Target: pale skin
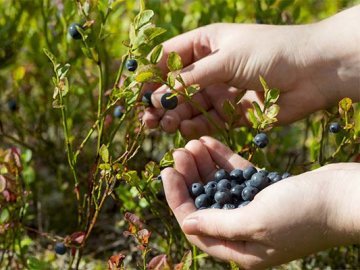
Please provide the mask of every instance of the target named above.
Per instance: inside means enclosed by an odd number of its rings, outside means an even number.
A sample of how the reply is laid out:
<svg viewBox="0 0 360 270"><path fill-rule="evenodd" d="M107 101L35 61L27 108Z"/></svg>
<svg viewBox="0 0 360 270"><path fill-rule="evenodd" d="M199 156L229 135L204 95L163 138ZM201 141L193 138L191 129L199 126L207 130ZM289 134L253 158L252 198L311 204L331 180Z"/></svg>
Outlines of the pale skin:
<svg viewBox="0 0 360 270"><path fill-rule="evenodd" d="M209 181L217 166L228 170L245 167L250 164L219 142L209 137L202 137L188 143L184 149L179 149L174 153L175 167L163 170L162 175L167 200L188 240L214 257L229 261L234 261L246 269L261 269L286 262L332 246L360 243L360 165L355 163L328 165L314 171L295 176L271 186L260 192L250 204L243 208L229 211L213 209L197 211L188 192L189 185L196 181ZM287 124L303 118L311 113L335 105L342 97L349 97L355 102L360 102L360 6L356 6L319 23L296 26L217 24L200 28L174 38L164 43L165 55L174 50L181 55L185 66L181 74L187 85L198 83L202 89L193 97L208 113L219 126L223 126L226 118L222 110L222 103L227 99L234 101L236 96L246 92L237 108L239 114L243 115L238 125L247 125L246 112L250 101L261 100L262 90L259 80L259 75L263 76L271 87L280 88L281 94L278 103L281 109L278 116L279 124ZM162 87L153 92L152 101L155 107L146 110L143 120L149 128L161 127L165 131L171 133L179 130L185 137L190 139L215 133L215 129L201 113L187 102L170 111L164 111L160 104L160 98L167 89ZM159 66L166 72L164 60Z"/></svg>

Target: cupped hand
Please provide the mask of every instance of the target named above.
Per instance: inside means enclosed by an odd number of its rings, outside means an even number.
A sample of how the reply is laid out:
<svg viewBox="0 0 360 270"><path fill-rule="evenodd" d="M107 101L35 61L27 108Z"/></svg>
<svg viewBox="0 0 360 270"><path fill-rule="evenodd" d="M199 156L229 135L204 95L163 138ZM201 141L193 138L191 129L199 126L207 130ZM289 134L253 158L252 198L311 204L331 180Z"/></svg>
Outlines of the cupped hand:
<svg viewBox="0 0 360 270"><path fill-rule="evenodd" d="M317 170L292 177L274 184L261 191L250 204L244 207L232 210L209 209L196 211L193 200L190 196L188 190L192 183L200 181L207 182L211 179L218 166L230 171L235 168L243 168L251 164L218 141L209 137L203 137L199 140L194 140L189 142L184 149L179 149L174 152L175 168L168 168L161 172L167 201L182 229L191 243L197 246L206 253L223 260L235 262L247 269L262 269L269 266L278 265L333 246L354 243L360 239L360 225L354 228L354 224L360 224L360 215L356 209L359 203L360 185L360 164L339 164L326 166Z"/></svg>

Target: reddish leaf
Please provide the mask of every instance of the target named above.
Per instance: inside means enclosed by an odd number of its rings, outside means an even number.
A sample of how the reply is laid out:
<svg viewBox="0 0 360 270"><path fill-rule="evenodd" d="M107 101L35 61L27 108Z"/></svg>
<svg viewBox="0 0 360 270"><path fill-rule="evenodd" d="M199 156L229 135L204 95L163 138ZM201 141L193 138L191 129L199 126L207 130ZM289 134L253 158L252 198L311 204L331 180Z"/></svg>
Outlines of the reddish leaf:
<svg viewBox="0 0 360 270"><path fill-rule="evenodd" d="M71 245L81 245L84 240L85 234L85 232L79 231L80 232L76 232L65 238L65 242Z"/></svg>
<svg viewBox="0 0 360 270"><path fill-rule="evenodd" d="M138 235L138 239L141 244L146 245L148 244L150 236L151 236L151 232L146 229L143 229L139 231L137 235Z"/></svg>
<svg viewBox="0 0 360 270"><path fill-rule="evenodd" d="M129 212L126 212L124 217L125 217L126 220L131 223L140 228L144 227L143 226L143 222L140 219L140 218L136 216L136 215Z"/></svg>
<svg viewBox="0 0 360 270"><path fill-rule="evenodd" d="M171 269L168 260L167 262L167 257L165 254L161 254L151 259L147 266L147 269L150 270L166 270Z"/></svg>
<svg viewBox="0 0 360 270"><path fill-rule="evenodd" d="M109 258L108 263L108 269L111 270L118 270L122 269L123 260L124 260L126 256L120 253L115 255L114 255Z"/></svg>

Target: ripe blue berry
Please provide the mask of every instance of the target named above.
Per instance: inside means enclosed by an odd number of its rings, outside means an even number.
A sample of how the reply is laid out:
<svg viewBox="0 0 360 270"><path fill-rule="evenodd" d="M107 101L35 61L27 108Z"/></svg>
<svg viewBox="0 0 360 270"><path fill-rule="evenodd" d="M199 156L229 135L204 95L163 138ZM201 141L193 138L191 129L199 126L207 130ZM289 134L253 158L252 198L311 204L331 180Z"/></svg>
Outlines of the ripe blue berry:
<svg viewBox="0 0 360 270"><path fill-rule="evenodd" d="M216 172L214 175L214 177L215 181L219 181L223 179L230 179L230 177L229 173L224 170L225 169L221 169L217 171Z"/></svg>
<svg viewBox="0 0 360 270"><path fill-rule="evenodd" d="M241 196L243 189L247 186L244 184L240 184L242 185L237 185L233 187L230 191L234 198L240 198L241 200L242 196L242 194Z"/></svg>
<svg viewBox="0 0 360 270"><path fill-rule="evenodd" d="M281 180L282 180L282 176L279 174L277 174L271 179L271 183L275 183Z"/></svg>
<svg viewBox="0 0 360 270"><path fill-rule="evenodd" d="M267 146L269 142L267 135L264 133L260 133L255 136L253 142L254 140L255 145L260 148L263 148Z"/></svg>
<svg viewBox="0 0 360 270"><path fill-rule="evenodd" d="M243 171L243 176L245 180L249 180L252 176L254 174L258 171L257 170L254 166L250 166L246 168Z"/></svg>
<svg viewBox="0 0 360 270"><path fill-rule="evenodd" d="M229 190L231 189L231 183L230 181L226 179L224 179L220 180L217 184L217 189L218 191Z"/></svg>
<svg viewBox="0 0 360 270"><path fill-rule="evenodd" d="M151 100L152 92L150 91L146 91L148 92L145 92L142 98L142 101L146 107L153 107L153 105Z"/></svg>
<svg viewBox="0 0 360 270"><path fill-rule="evenodd" d="M239 208L243 207L247 205L252 201L246 201L242 202L242 203L238 205L238 209Z"/></svg>
<svg viewBox="0 0 360 270"><path fill-rule="evenodd" d="M167 110L171 110L176 108L178 104L178 100L177 96L173 95L173 93L165 93L161 98L161 104L163 108Z"/></svg>
<svg viewBox="0 0 360 270"><path fill-rule="evenodd" d="M12 112L14 112L18 109L16 100L12 99L10 99L9 101L8 99L7 106L8 104L8 109Z"/></svg>
<svg viewBox="0 0 360 270"><path fill-rule="evenodd" d="M230 179L233 180L237 180L239 183L240 184L244 182L245 180L243 176L243 171L240 169L234 169L234 170L230 172Z"/></svg>
<svg viewBox="0 0 360 270"><path fill-rule="evenodd" d="M83 27L79 24L77 23L73 23L69 26L68 31L69 34L73 39L78 40L82 38L82 37L80 33L77 28L77 27L81 28Z"/></svg>
<svg viewBox="0 0 360 270"><path fill-rule="evenodd" d="M197 197L201 194L204 193L204 187L202 183L193 183L191 187L191 192L190 192L193 197Z"/></svg>
<svg viewBox="0 0 360 270"><path fill-rule="evenodd" d="M248 201L253 200L253 199L255 196L259 191L257 188L250 186L248 186L244 188L242 192L242 197L244 201Z"/></svg>
<svg viewBox="0 0 360 270"><path fill-rule="evenodd" d="M215 181L212 181L208 182L205 186L205 192L209 197L213 197L215 194L217 190L217 183Z"/></svg>
<svg viewBox="0 0 360 270"><path fill-rule="evenodd" d="M270 172L267 176L272 182L274 178L278 175L280 174L277 172Z"/></svg>
<svg viewBox="0 0 360 270"><path fill-rule="evenodd" d="M134 59L129 59L127 60L125 65L127 70L133 72L137 69L138 65L137 61Z"/></svg>
<svg viewBox="0 0 360 270"><path fill-rule="evenodd" d="M211 205L210 208L213 209L221 209L222 207L220 203L215 203Z"/></svg>
<svg viewBox="0 0 360 270"><path fill-rule="evenodd" d="M336 122L332 122L329 127L329 131L332 133L338 133L341 129L341 128L340 124Z"/></svg>
<svg viewBox="0 0 360 270"><path fill-rule="evenodd" d="M206 194L202 194L198 196L197 196L195 200L195 205L197 209L199 209L203 207L208 207L210 205L211 201L211 199Z"/></svg>
<svg viewBox="0 0 360 270"><path fill-rule="evenodd" d="M236 208L234 204L223 204L225 205L221 208L227 210L231 210Z"/></svg>
<svg viewBox="0 0 360 270"><path fill-rule="evenodd" d="M120 106L116 106L114 110L113 114L115 118L121 118L123 114L123 107L119 105Z"/></svg>
<svg viewBox="0 0 360 270"><path fill-rule="evenodd" d="M56 253L60 255L64 255L66 253L67 249L65 245L63 245L65 244L61 242L57 242L55 245L54 249Z"/></svg>
<svg viewBox="0 0 360 270"><path fill-rule="evenodd" d="M269 183L270 182L267 176L264 174L260 172L256 172L258 173L253 174L250 180L250 185L257 188L258 189L262 189L266 187Z"/></svg>
<svg viewBox="0 0 360 270"><path fill-rule="evenodd" d="M158 175L157 178L158 181L162 181L162 179L161 175Z"/></svg>
<svg viewBox="0 0 360 270"><path fill-rule="evenodd" d="M231 194L229 190L226 190L222 191L217 191L214 196L215 201L218 203L219 203L223 205L223 204L230 203L231 201Z"/></svg>
<svg viewBox="0 0 360 270"><path fill-rule="evenodd" d="M291 175L289 172L285 172L282 176L282 179L284 179L292 176Z"/></svg>

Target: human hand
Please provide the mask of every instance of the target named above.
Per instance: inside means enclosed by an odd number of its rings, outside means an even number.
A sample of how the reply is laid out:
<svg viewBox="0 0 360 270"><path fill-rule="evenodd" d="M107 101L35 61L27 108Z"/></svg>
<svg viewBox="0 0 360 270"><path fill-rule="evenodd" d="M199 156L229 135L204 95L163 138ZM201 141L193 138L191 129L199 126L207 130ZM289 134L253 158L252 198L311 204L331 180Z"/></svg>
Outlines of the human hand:
<svg viewBox="0 0 360 270"><path fill-rule="evenodd" d="M328 165L317 170L289 178L267 187L258 194L251 203L244 207L232 210L209 209L196 211L193 200L190 196L188 190L191 184L200 180L204 182L209 181L216 170L216 166L229 170L246 167L251 164L219 142L209 137L203 137L199 140L190 141L184 149L180 149L174 152L175 168L167 168L162 173L165 192L168 203L189 241L205 252L222 260L233 261L247 269L259 269L287 262L296 258L334 246L360 242L360 215L358 210L360 189L360 164L353 163Z"/></svg>
<svg viewBox="0 0 360 270"><path fill-rule="evenodd" d="M227 99L234 103L237 96L247 92L237 108L237 114L246 116L247 109L255 99L260 103L263 95L259 75L263 76L271 87L276 87L282 91L278 103L281 109L278 118L280 124L288 123L302 118L310 113L334 104L344 96L350 96L355 102L360 100L357 72L360 68L359 63L353 60L349 56L360 57L356 44L356 33L360 33L359 29L350 26L355 25L350 15L359 13L360 8L356 7L334 17L316 24L295 26L254 25L242 24L215 24L199 28L164 42L164 56L159 65L163 71L167 73L166 64L167 55L172 51L178 52L182 58L185 67L182 71L181 75L186 85L199 84L202 89L192 98L199 103L219 127L223 127L227 120L222 108L223 102ZM179 129L186 138L197 138L202 135L215 133L215 128L202 113L189 103L182 103L175 110L166 111L161 108L160 98L169 89L161 87L153 93L152 102L155 107L147 109L143 117L143 122L150 128L154 128L160 125L164 131L172 133ZM242 125L248 123L245 116L235 124ZM341 39L336 37L336 33L341 34ZM181 91L181 85L175 87Z"/></svg>

